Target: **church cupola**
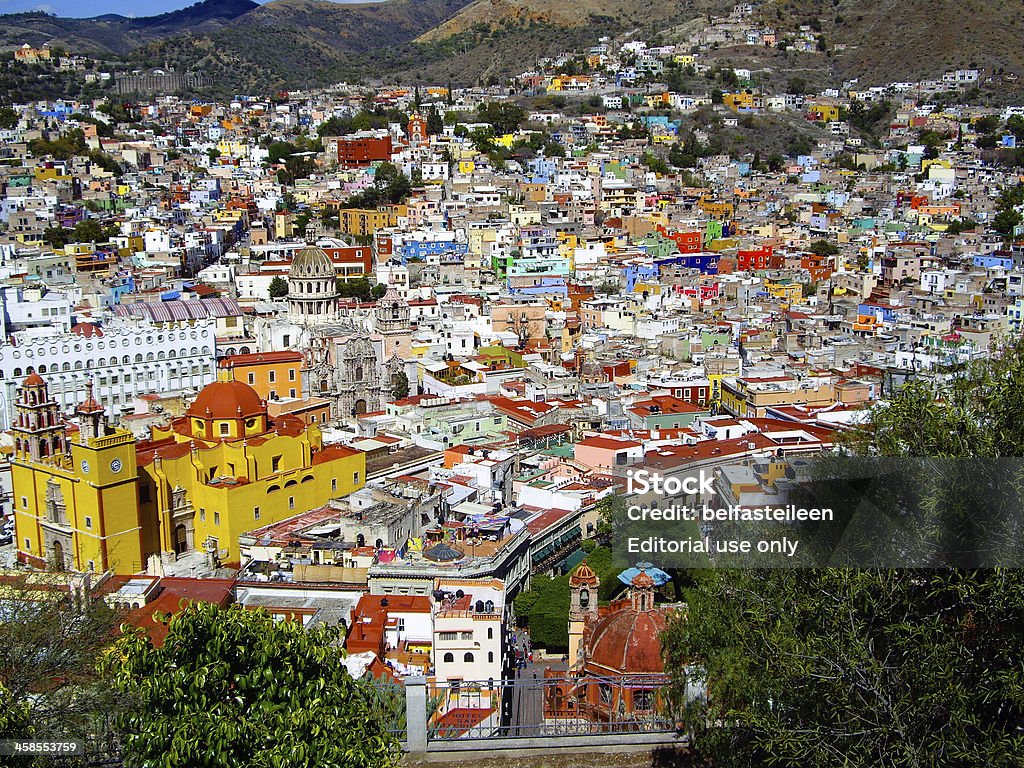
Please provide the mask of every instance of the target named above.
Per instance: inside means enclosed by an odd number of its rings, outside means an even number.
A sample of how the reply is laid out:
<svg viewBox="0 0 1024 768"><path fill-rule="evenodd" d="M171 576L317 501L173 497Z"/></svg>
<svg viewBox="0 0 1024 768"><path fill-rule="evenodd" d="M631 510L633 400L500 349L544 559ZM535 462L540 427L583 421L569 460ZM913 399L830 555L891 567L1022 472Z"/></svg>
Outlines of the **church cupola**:
<svg viewBox="0 0 1024 768"><path fill-rule="evenodd" d="M337 318L339 294L336 273L333 262L324 250L314 245L309 245L299 251L293 258L288 275L288 295L289 317L293 322L304 324L335 320Z"/></svg>
<svg viewBox="0 0 1024 768"><path fill-rule="evenodd" d="M600 579L584 560L569 578L570 596L570 619L580 619L596 617L598 612L598 589L600 585Z"/></svg>
<svg viewBox="0 0 1024 768"><path fill-rule="evenodd" d="M86 397L76 408L75 413L79 422L81 442L87 445L89 440L104 436L106 432L105 408L96 399L93 394L93 383L89 380L86 384Z"/></svg>

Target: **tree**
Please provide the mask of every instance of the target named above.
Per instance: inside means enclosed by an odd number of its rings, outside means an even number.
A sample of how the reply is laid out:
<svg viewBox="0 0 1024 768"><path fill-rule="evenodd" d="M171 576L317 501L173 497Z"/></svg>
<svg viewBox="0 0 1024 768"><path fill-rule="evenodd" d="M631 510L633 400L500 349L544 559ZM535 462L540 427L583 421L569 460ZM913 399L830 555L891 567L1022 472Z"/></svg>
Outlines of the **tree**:
<svg viewBox="0 0 1024 768"><path fill-rule="evenodd" d="M100 600L79 599L69 591L66 573L10 576L3 584L3 616L0 622L0 735L7 737L79 735L91 735L103 742L112 734L106 728L106 716L117 712L122 704L100 681L96 668L96 658L110 642L119 620L119 614ZM27 718L33 730L23 730Z"/></svg>
<svg viewBox="0 0 1024 768"><path fill-rule="evenodd" d="M811 243L809 250L810 252L820 256L829 256L836 255L840 252L838 246L825 240L818 240Z"/></svg>
<svg viewBox="0 0 1024 768"><path fill-rule="evenodd" d="M358 768L396 765L399 753L397 741L374 715L375 696L369 684L352 679L342 663L339 628L322 625L307 627L296 621L277 622L263 610L249 610L237 604L225 609L212 604L193 604L166 621L167 637L159 648L140 630L126 632L103 658L100 667L114 689L139 701L122 719L123 743L127 763L144 768L157 768L168 765L200 765L215 768L297 766Z"/></svg>
<svg viewBox="0 0 1024 768"><path fill-rule="evenodd" d="M411 193L412 187L410 179L393 164L389 162L383 162L376 167L373 184L358 194L354 195L344 202L342 207L349 208L374 208L383 204L395 204L401 202Z"/></svg>
<svg viewBox="0 0 1024 768"><path fill-rule="evenodd" d="M13 108L5 106L6 107L0 107L0 129L8 130L13 128L17 125L18 119L18 114Z"/></svg>
<svg viewBox="0 0 1024 768"><path fill-rule="evenodd" d="M930 765L1016 765L1024 745L1024 680L1019 671L1024 659L1024 571L1007 569L851 570L825 568L809 570L721 570L702 573L687 595L688 616L673 618L664 643L673 699L694 735L696 750L719 766L778 765L782 766L885 765L897 768ZM904 386L889 402L872 408L865 422L841 442L851 456L908 457L1016 457L1024 454L1024 425L1019 417L1024 401L1024 341L1018 340L939 385L921 378ZM710 692L707 703L686 703L683 685L695 676L705 679Z"/></svg>
<svg viewBox="0 0 1024 768"><path fill-rule="evenodd" d="M410 389L410 383L408 377L404 371L400 371L392 378L392 393L393 399L398 400L408 396Z"/></svg>
<svg viewBox="0 0 1024 768"><path fill-rule="evenodd" d="M279 275L273 278L269 286L269 295L271 299L282 298L287 296L289 289L287 280Z"/></svg>
<svg viewBox="0 0 1024 768"><path fill-rule="evenodd" d="M444 128L444 121L442 117L435 106L432 106L427 115L427 131L428 135L437 135L442 133Z"/></svg>
<svg viewBox="0 0 1024 768"><path fill-rule="evenodd" d="M486 102L479 105L477 110L478 120L488 123L493 127L495 135L502 135L514 132L525 118L525 112L521 106L512 102Z"/></svg>
<svg viewBox="0 0 1024 768"><path fill-rule="evenodd" d="M1012 236L1016 227L1021 223L1021 214L1014 209L1010 208L1001 210L993 219L993 226L995 230L1007 238Z"/></svg>

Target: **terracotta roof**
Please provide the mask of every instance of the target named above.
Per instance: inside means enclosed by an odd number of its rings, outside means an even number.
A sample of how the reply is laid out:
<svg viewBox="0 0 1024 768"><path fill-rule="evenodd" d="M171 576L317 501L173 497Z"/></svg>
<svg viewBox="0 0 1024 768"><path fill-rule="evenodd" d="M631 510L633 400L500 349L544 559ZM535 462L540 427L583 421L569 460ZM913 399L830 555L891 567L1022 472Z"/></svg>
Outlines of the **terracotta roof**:
<svg viewBox="0 0 1024 768"><path fill-rule="evenodd" d="M266 414L266 406L256 391L247 384L236 381L218 381L209 384L203 388L187 411L188 416L201 419L233 419Z"/></svg>

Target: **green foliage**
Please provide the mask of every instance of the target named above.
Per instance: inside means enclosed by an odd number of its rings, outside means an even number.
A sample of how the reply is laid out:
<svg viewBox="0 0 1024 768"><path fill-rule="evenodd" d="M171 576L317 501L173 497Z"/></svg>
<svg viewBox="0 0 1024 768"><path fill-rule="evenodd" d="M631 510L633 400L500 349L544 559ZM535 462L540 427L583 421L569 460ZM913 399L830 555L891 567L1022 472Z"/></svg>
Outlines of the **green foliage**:
<svg viewBox="0 0 1024 768"><path fill-rule="evenodd" d="M533 642L552 653L565 653L568 649L568 615L570 599L569 574L552 578L539 575L532 578L530 590L520 593L514 601L516 615L527 622ZM611 550L607 547L596 546L591 541L588 546L581 547L587 552L586 562L600 578L599 599L605 602L615 596L624 587L617 579L618 572Z"/></svg>
<svg viewBox="0 0 1024 768"><path fill-rule="evenodd" d="M1013 115L1006 121L1006 129L1015 136L1018 141L1024 141L1024 117L1017 115Z"/></svg>
<svg viewBox="0 0 1024 768"><path fill-rule="evenodd" d="M337 284L339 293L343 298L354 298L361 302L368 302L372 300L376 300L383 296L388 286L381 284L372 285L368 278L364 277L344 280L339 280Z"/></svg>
<svg viewBox="0 0 1024 768"><path fill-rule="evenodd" d="M672 172L665 160L657 156L650 152L645 152L641 159L641 163L650 170L658 174L666 175Z"/></svg>
<svg viewBox="0 0 1024 768"><path fill-rule="evenodd" d="M826 240L817 240L812 242L809 248L810 252L820 256L831 256L836 255L840 252L837 245Z"/></svg>
<svg viewBox="0 0 1024 768"><path fill-rule="evenodd" d="M60 227L51 227L44 230L43 240L54 248L62 248L69 243L107 243L111 237L118 235L120 231L116 225L112 224L104 226L97 219L84 219L76 224L73 229L67 229Z"/></svg>
<svg viewBox="0 0 1024 768"><path fill-rule="evenodd" d="M277 174L279 182L286 185L293 185L297 179L309 177L315 169L314 157L305 153L312 152L315 148L304 143L293 143L281 141L274 141L268 147L268 156L267 163L272 166L282 164L283 168L279 169Z"/></svg>
<svg viewBox="0 0 1024 768"><path fill-rule="evenodd" d="M408 122L409 116L405 113L396 109L382 110L378 109L373 111L363 110L352 116L339 117L334 116L321 123L317 130L319 137L330 136L341 136L361 131L384 129L393 121L404 126Z"/></svg>
<svg viewBox="0 0 1024 768"><path fill-rule="evenodd" d="M1003 209L993 218L993 227L999 233L1008 238L1012 235L1016 226L1020 224L1022 220L1019 212L1013 209Z"/></svg>
<svg viewBox="0 0 1024 768"><path fill-rule="evenodd" d="M444 119L435 106L432 106L426 116L427 126L427 131L428 135L437 135L442 133L444 128Z"/></svg>
<svg viewBox="0 0 1024 768"><path fill-rule="evenodd" d="M396 204L402 202L410 194L412 187L410 179L406 176L393 164L389 162L380 163L376 168L372 185L361 192L352 196L342 204L344 208L365 208L372 209L385 204Z"/></svg>
<svg viewBox="0 0 1024 768"><path fill-rule="evenodd" d="M488 123L493 127L495 135L502 135L514 132L520 125L525 117L525 112L522 107L513 102L485 102L478 105L477 114L479 121Z"/></svg>
<svg viewBox="0 0 1024 768"><path fill-rule="evenodd" d="M407 375L404 371L400 371L392 378L392 396L394 400L399 400L408 396L410 389L410 383Z"/></svg>
<svg viewBox="0 0 1024 768"><path fill-rule="evenodd" d="M14 128L17 124L18 120L18 114L13 108L5 106L6 107L0 107L0 128L5 130Z"/></svg>
<svg viewBox="0 0 1024 768"><path fill-rule="evenodd" d="M663 644L673 681L672 693L681 718L694 733L696 752L719 766L779 765L783 766L884 765L898 768L929 765L1017 766L1024 747L1024 678L1020 674L1024 624L1024 571L1000 569L950 570L724 570L701 572L686 595L687 617L673 619ZM865 423L842 441L845 450L857 456L908 457L1018 457L1024 454L1024 428L1019 415L1024 404L1024 340L1018 339L986 360L974 362L944 385L920 379L905 385L889 402L872 408ZM685 702L685 682L696 677L707 680L711 695L706 703Z"/></svg>
<svg viewBox="0 0 1024 768"><path fill-rule="evenodd" d="M876 765L1014 765L1024 746L1016 727L1024 713L1021 703L1024 692L1015 650L1024 638L1024 574L1018 571L973 572L932 571L915 574L891 571L749 571L711 571L687 595L689 621L673 620L664 643L679 702L686 665L697 665L710 682L713 691L707 713L691 708L684 719L696 732L695 747L718 766L778 765L791 766Z"/></svg>
<svg viewBox="0 0 1024 768"><path fill-rule="evenodd" d="M988 134L995 133L1001 125L1001 121L999 115L987 115L978 119L974 124L975 131L980 134Z"/></svg>
<svg viewBox="0 0 1024 768"><path fill-rule="evenodd" d="M104 170L116 176L120 176L123 172L121 165L109 154L98 150L91 150L88 155L91 161Z"/></svg>
<svg viewBox="0 0 1024 768"><path fill-rule="evenodd" d="M111 735L105 728L106 715L115 715L124 702L113 695L100 681L96 669L96 658L110 642L119 620L118 613L101 601L77 602L66 590L66 581L58 576L55 589L48 584L37 584L22 576L8 577L4 585L3 620L0 624L0 737L87 735L92 732L102 743Z"/></svg>
<svg viewBox="0 0 1024 768"><path fill-rule="evenodd" d="M122 718L125 761L140 768L186 765L232 768L310 767L375 768L397 764L398 746L393 736L384 731L377 713L377 697L367 683L353 680L343 666L338 629L322 625L305 629L300 622L277 622L263 610L250 611L237 604L225 609L209 604L193 604L169 620L166 641L157 649L141 630L124 634L104 657L99 667L115 690L138 699L139 705Z"/></svg>
<svg viewBox="0 0 1024 768"><path fill-rule="evenodd" d="M976 221L969 219L959 219L951 221L946 229L946 233L952 235L958 235L962 233L974 230L979 225Z"/></svg>
<svg viewBox="0 0 1024 768"><path fill-rule="evenodd" d="M286 297L289 290L287 280L279 275L273 278L269 286L269 296L273 299Z"/></svg>
<svg viewBox="0 0 1024 768"><path fill-rule="evenodd" d="M78 128L72 128L62 135L54 139L37 138L29 141L29 149L35 157L51 156L57 159L69 159L74 156L87 154L88 150L83 131Z"/></svg>
<svg viewBox="0 0 1024 768"><path fill-rule="evenodd" d="M24 738L33 735L33 728L31 718L31 706L25 701L16 701L10 691L0 684L0 738Z"/></svg>

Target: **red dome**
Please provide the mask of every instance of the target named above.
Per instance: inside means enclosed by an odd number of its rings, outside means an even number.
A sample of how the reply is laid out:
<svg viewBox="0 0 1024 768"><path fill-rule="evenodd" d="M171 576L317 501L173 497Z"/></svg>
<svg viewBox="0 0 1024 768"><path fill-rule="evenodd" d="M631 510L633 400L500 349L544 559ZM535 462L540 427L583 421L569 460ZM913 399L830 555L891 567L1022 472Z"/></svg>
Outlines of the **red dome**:
<svg viewBox="0 0 1024 768"><path fill-rule="evenodd" d="M660 638L667 625L667 618L660 609L639 611L627 606L604 617L596 624L590 638L586 661L587 666L596 665L612 671L637 674L648 673L662 673L664 669Z"/></svg>
<svg viewBox="0 0 1024 768"><path fill-rule="evenodd" d="M45 382L41 376L37 372L33 371L23 381L23 386L37 386L45 384Z"/></svg>
<svg viewBox="0 0 1024 768"><path fill-rule="evenodd" d="M202 419L233 419L266 414L266 409L258 393L251 387L244 383L236 381L218 381L208 385L201 390L187 412L190 417Z"/></svg>
<svg viewBox="0 0 1024 768"><path fill-rule="evenodd" d="M596 586L598 583L598 578L593 570L587 564L585 559L570 577L569 582L570 586Z"/></svg>

